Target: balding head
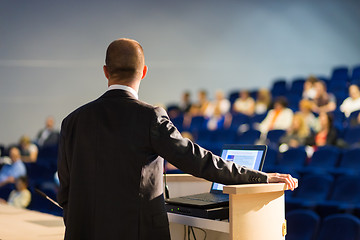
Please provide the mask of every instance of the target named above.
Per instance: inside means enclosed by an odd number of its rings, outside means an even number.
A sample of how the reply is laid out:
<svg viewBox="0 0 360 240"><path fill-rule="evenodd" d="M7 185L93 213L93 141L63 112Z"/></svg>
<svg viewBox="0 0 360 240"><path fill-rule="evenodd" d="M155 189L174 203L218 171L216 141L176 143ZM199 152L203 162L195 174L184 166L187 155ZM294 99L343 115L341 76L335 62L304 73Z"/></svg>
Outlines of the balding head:
<svg viewBox="0 0 360 240"><path fill-rule="evenodd" d="M123 38L114 41L109 45L107 49L105 63L106 65L104 69L106 69L105 74L109 74L106 76L109 80L121 83L127 83L133 81L134 79L141 80L144 76L144 69L145 63L143 50L141 46L137 41L130 39Z"/></svg>

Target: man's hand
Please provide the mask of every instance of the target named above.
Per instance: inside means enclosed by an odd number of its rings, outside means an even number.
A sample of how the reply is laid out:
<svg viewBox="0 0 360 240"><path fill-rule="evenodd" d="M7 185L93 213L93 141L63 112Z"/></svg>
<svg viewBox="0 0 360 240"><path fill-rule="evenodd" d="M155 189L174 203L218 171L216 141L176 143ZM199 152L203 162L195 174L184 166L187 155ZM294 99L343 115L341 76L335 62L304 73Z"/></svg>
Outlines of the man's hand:
<svg viewBox="0 0 360 240"><path fill-rule="evenodd" d="M269 173L267 173L268 177L268 183L280 183L278 182L286 183L287 189L289 189L293 191L298 185L298 181L289 174L270 173Z"/></svg>

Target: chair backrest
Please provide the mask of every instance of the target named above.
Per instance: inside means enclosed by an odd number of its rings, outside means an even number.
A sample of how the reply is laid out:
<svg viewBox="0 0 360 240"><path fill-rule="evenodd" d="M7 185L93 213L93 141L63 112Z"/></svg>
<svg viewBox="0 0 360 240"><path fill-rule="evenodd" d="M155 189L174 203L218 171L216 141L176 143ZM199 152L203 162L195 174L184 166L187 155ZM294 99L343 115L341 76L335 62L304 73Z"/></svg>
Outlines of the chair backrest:
<svg viewBox="0 0 360 240"><path fill-rule="evenodd" d="M271 143L275 143L275 144L279 143L280 138L287 132L284 130L279 129L276 129L268 131L266 139Z"/></svg>
<svg viewBox="0 0 360 240"><path fill-rule="evenodd" d="M338 202L349 203L349 204L358 203L360 202L360 176L358 175L347 175L345 174L340 176L335 180L333 190L331 194L330 199Z"/></svg>
<svg viewBox="0 0 360 240"><path fill-rule="evenodd" d="M314 211L308 210L298 209L300 210L294 210L286 214L287 224L287 231L286 240L314 240L317 233L319 229L320 223L320 218Z"/></svg>
<svg viewBox="0 0 360 240"><path fill-rule="evenodd" d="M273 97L281 96L285 96L287 92L287 87L286 80L282 79L278 79L274 81L271 89L271 93Z"/></svg>
<svg viewBox="0 0 360 240"><path fill-rule="evenodd" d="M353 127L346 129L344 136L344 140L347 144L352 145L360 142L360 126L356 126L358 127Z"/></svg>
<svg viewBox="0 0 360 240"><path fill-rule="evenodd" d="M279 164L280 166L293 167L303 167L306 161L307 155L304 147L300 147L298 148L291 148L289 149L285 152L281 154L279 160Z"/></svg>
<svg viewBox="0 0 360 240"><path fill-rule="evenodd" d="M318 239L321 240L337 240L342 239L351 240L355 240L359 239L360 235L360 220L356 217L349 214L335 214L329 216L324 219L322 224L320 228Z"/></svg>
<svg viewBox="0 0 360 240"><path fill-rule="evenodd" d="M329 81L348 81L348 67L344 66L341 66L334 68L332 72L331 80Z"/></svg>
<svg viewBox="0 0 360 240"><path fill-rule="evenodd" d="M340 167L345 168L351 169L355 170L360 171L360 148L353 148L355 149L351 149L345 150L342 156L340 163Z"/></svg>
<svg viewBox="0 0 360 240"><path fill-rule="evenodd" d="M295 94L299 96L302 96L304 83L305 83L305 79L301 78L296 78L298 79L294 79L291 84L290 91L293 94Z"/></svg>
<svg viewBox="0 0 360 240"><path fill-rule="evenodd" d="M309 164L309 167L314 167L324 169L324 170L334 168L338 162L341 152L337 147L331 146L325 146L321 147L316 151L314 153Z"/></svg>
<svg viewBox="0 0 360 240"><path fill-rule="evenodd" d="M239 113L237 113L232 115L232 120L230 128L233 129L238 129L240 125L244 124L248 124L249 122L249 117L247 115Z"/></svg>
<svg viewBox="0 0 360 240"><path fill-rule="evenodd" d="M308 200L315 201L322 201L326 200L329 195L330 191L332 188L334 180L334 177L329 174L309 174L304 176L299 179L299 186L294 192L293 198L294 197L295 198Z"/></svg>
<svg viewBox="0 0 360 240"><path fill-rule="evenodd" d="M255 144L256 141L260 138L261 132L257 130L253 129L249 129L249 130L243 133L239 134L236 138L235 142L238 144Z"/></svg>

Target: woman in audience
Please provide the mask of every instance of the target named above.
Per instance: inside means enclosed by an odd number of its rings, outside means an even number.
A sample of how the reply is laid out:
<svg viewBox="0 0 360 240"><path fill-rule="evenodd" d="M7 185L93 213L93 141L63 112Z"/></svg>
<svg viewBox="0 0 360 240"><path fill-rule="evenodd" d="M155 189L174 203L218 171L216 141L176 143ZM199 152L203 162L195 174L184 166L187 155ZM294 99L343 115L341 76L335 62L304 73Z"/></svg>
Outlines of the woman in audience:
<svg viewBox="0 0 360 240"><path fill-rule="evenodd" d="M299 113L294 114L292 123L290 127L288 129L285 136L283 136L280 140L281 145L279 149L282 148L287 148L291 147L292 148L296 148L305 144L305 139L309 136L310 132L310 130L308 126L302 113L298 112Z"/></svg>
<svg viewBox="0 0 360 240"><path fill-rule="evenodd" d="M38 147L34 144L31 141L29 137L24 135L24 136L21 137L19 143L19 149L21 153L21 160L24 162L35 162L37 161L38 151Z"/></svg>
<svg viewBox="0 0 360 240"><path fill-rule="evenodd" d="M314 85L316 90L316 94L315 97L313 101L313 105L312 110L317 113L324 112L330 112L335 110L336 108L336 99L334 95L330 93L327 93L327 90L325 82L321 81L317 81Z"/></svg>
<svg viewBox="0 0 360 240"><path fill-rule="evenodd" d="M315 147L319 147L327 145L336 145L337 141L337 131L335 127L333 125L333 115L330 113L324 112L320 112L319 116L320 130L317 132L310 135L306 140L306 145L314 146Z"/></svg>
<svg viewBox="0 0 360 240"><path fill-rule="evenodd" d="M215 94L215 100L209 104L209 106L205 112L205 116L208 118L207 127L210 130L215 130L222 127L229 112L230 108L231 105L229 100L224 97L224 93L222 91L218 90Z"/></svg>
<svg viewBox="0 0 360 240"><path fill-rule="evenodd" d="M263 114L267 112L271 104L271 96L270 91L264 88L263 89L259 89L255 103L255 114Z"/></svg>
<svg viewBox="0 0 360 240"><path fill-rule="evenodd" d="M284 130L288 129L291 125L293 116L293 113L291 109L287 108L287 103L286 98L282 97L279 97L275 100L274 105L274 109L270 110L264 120L260 123L259 128L260 132L261 130L262 135L266 136L268 131L276 129L280 129Z"/></svg>
<svg viewBox="0 0 360 240"><path fill-rule="evenodd" d="M255 110L255 102L253 98L250 95L249 91L245 90L241 90L239 96L241 96L237 99L236 100L233 105L233 112L237 113L241 113L246 115L251 116L254 114Z"/></svg>
<svg viewBox="0 0 360 240"><path fill-rule="evenodd" d="M320 127L319 125L319 121L312 112L312 104L313 104L310 100L304 99L299 102L299 109L301 114L302 114L307 125L312 131L316 132L318 131Z"/></svg>
<svg viewBox="0 0 360 240"><path fill-rule="evenodd" d="M343 102L340 106L340 110L344 113L346 117L349 117L351 113L355 111L360 110L360 91L358 86L354 84L351 84L348 90L349 92L349 97L344 100Z"/></svg>

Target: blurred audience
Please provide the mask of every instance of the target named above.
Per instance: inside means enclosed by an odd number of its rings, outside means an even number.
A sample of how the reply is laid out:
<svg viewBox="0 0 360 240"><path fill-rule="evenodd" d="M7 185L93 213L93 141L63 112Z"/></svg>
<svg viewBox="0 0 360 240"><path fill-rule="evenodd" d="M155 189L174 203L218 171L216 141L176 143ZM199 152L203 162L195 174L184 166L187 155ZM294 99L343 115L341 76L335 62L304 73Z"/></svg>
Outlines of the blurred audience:
<svg viewBox="0 0 360 240"><path fill-rule="evenodd" d="M26 168L24 164L21 159L21 155L19 149L15 147L12 147L9 152L9 156L11 160L12 164L6 164L1 168L0 173L0 187L10 183L15 183L16 179L22 176L26 176Z"/></svg>
<svg viewBox="0 0 360 240"><path fill-rule="evenodd" d="M327 145L335 145L337 144L337 140L338 134L336 129L333 124L333 115L330 113L325 112L321 112L319 115L319 119L320 127L319 131L315 133L313 133L306 139L305 144L308 145L312 146L319 147Z"/></svg>
<svg viewBox="0 0 360 240"><path fill-rule="evenodd" d="M45 127L41 130L39 131L35 140L36 144L40 147L49 146L53 146L58 144L59 138L59 133L58 131L54 129L55 121L53 117L52 116L48 116L50 117L47 117L45 123Z"/></svg>
<svg viewBox="0 0 360 240"><path fill-rule="evenodd" d="M287 108L287 101L285 97L279 97L275 99L274 104L274 109L270 110L264 120L260 123L259 128L263 136L266 136L267 132L271 130L278 129L286 130L287 129L291 126L293 115L293 113L291 109Z"/></svg>
<svg viewBox="0 0 360 240"><path fill-rule="evenodd" d="M317 113L324 112L331 112L335 110L336 108L336 99L334 95L330 93L327 92L327 90L325 82L319 80L314 83L314 85L316 90L316 94L314 99L313 100L313 106L312 108L313 112Z"/></svg>
<svg viewBox="0 0 360 240"><path fill-rule="evenodd" d="M28 180L26 176L22 176L18 178L17 178L15 183L16 189L12 191L11 192L10 194L7 203L4 199L0 199L0 203L7 204L11 205L18 208L25 208L30 204L31 200L31 194L29 190L28 189Z"/></svg>
<svg viewBox="0 0 360 240"><path fill-rule="evenodd" d="M307 125L311 130L316 132L318 131L320 127L318 118L312 113L312 105L313 103L309 100L306 99L302 99L299 103L299 110L300 112L303 116Z"/></svg>
<svg viewBox="0 0 360 240"><path fill-rule="evenodd" d="M21 137L19 141L19 148L21 155L21 160L24 162L35 162L37 161L38 151L38 147L34 144L33 144L28 136L25 135Z"/></svg>
<svg viewBox="0 0 360 240"><path fill-rule="evenodd" d="M189 113L193 116L204 116L208 109L210 104L210 101L208 100L208 96L206 91L204 90L200 90L198 93L198 101L191 106Z"/></svg>
<svg viewBox="0 0 360 240"><path fill-rule="evenodd" d="M249 91L245 90L241 90L239 94L239 98L236 99L233 105L233 112L235 113L239 113L251 116L255 113L255 101L250 95Z"/></svg>
<svg viewBox="0 0 360 240"><path fill-rule="evenodd" d="M351 85L350 85L348 90L349 94L349 97L345 99L341 105L340 106L340 110L344 113L346 117L349 117L351 113L355 111L360 110L360 93L359 86L353 84Z"/></svg>
<svg viewBox="0 0 360 240"><path fill-rule="evenodd" d="M299 112L294 114L291 126L287 129L286 135L280 138L280 148L284 149L285 148L296 148L305 144L305 139L309 136L310 132L310 130L308 126L302 113Z"/></svg>
<svg viewBox="0 0 360 240"><path fill-rule="evenodd" d="M184 91L186 92L183 92L180 104L179 105L180 110L184 113L185 113L189 112L192 106L191 95L189 91Z"/></svg>
<svg viewBox="0 0 360 240"><path fill-rule="evenodd" d="M312 100L314 99L316 95L316 91L315 84L318 80L319 81L315 76L312 75L308 77L304 83L302 98L305 99Z"/></svg>
<svg viewBox="0 0 360 240"><path fill-rule="evenodd" d="M255 103L255 114L263 114L267 112L270 107L271 103L271 94L269 90L264 88L261 88L257 93L257 97Z"/></svg>

